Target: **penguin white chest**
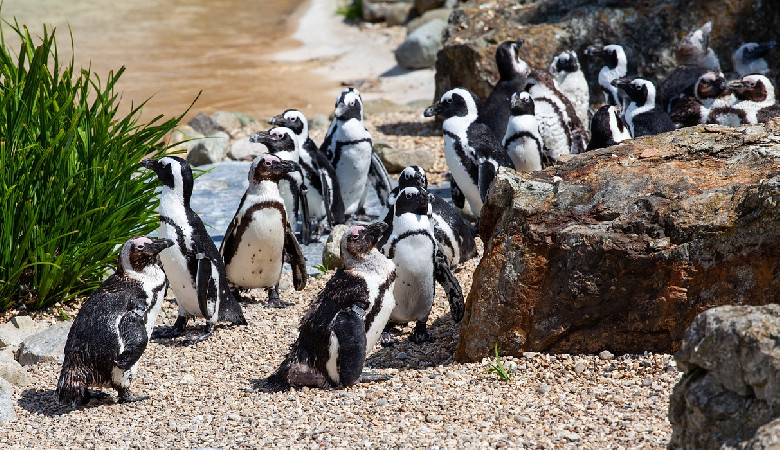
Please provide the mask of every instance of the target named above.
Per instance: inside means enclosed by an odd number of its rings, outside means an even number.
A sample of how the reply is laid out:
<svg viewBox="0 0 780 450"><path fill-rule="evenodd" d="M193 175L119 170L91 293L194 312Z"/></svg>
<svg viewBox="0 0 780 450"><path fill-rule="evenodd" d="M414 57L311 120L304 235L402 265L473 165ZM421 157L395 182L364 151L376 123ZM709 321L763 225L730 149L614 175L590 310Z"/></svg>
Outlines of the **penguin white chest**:
<svg viewBox="0 0 780 450"><path fill-rule="evenodd" d="M535 114L538 124L539 132L543 142L546 154L552 159L557 161L558 157L563 154L569 154L571 149L571 142L567 135L566 125L563 122L558 112L559 108L548 99L534 96L536 110Z"/></svg>
<svg viewBox="0 0 780 450"><path fill-rule="evenodd" d="M287 216L288 222L293 230L295 230L297 225L297 218L296 213L297 199L294 193L300 189L303 183L300 173L294 172L286 174L285 178L279 181L279 192L283 201Z"/></svg>
<svg viewBox="0 0 780 450"><path fill-rule="evenodd" d="M369 320L368 314L376 309L377 313L370 318L371 323L366 323L366 357L373 350L383 331L395 307L394 286L394 282L387 286L384 291L380 291L380 287L386 282L387 278L392 270L392 266L390 264L387 270L377 274L370 274L365 277L368 286L370 303L366 319Z"/></svg>
<svg viewBox="0 0 780 450"><path fill-rule="evenodd" d="M504 140L504 146L517 171L528 171L541 170L541 138L539 134L538 125L535 116L529 115L515 116L510 118Z"/></svg>
<svg viewBox="0 0 780 450"><path fill-rule="evenodd" d="M483 205L479 191L477 180L473 179L467 170L466 164L472 164L478 167L478 163L470 148L464 147L467 142L465 128L462 133L456 134L457 139L447 134L444 135L444 152L447 163L453 178L466 198L469 206L473 215L478 216L481 210ZM462 146L465 157L468 161L462 161L456 150L456 146Z"/></svg>
<svg viewBox="0 0 780 450"><path fill-rule="evenodd" d="M397 241L393 258L396 268L397 275L393 292L396 304L390 318L394 321L401 322L424 320L429 313L432 306L434 294L434 287L433 266L435 249L432 236L425 234L415 234Z"/></svg>
<svg viewBox="0 0 780 450"><path fill-rule="evenodd" d="M274 286L278 283L281 274L283 262L284 230L282 213L277 209L272 207L256 210L251 217L242 219L250 221L236 246L235 253L226 268L228 279L235 284L247 288L262 288Z"/></svg>
<svg viewBox="0 0 780 450"><path fill-rule="evenodd" d="M177 244L160 252L160 260L168 278L170 288L173 290L178 307L189 316L193 316L198 317L202 316L198 302L195 284L195 274L189 272L189 268L186 257ZM163 223L160 229L161 236L177 242L177 233L175 229L167 224Z"/></svg>

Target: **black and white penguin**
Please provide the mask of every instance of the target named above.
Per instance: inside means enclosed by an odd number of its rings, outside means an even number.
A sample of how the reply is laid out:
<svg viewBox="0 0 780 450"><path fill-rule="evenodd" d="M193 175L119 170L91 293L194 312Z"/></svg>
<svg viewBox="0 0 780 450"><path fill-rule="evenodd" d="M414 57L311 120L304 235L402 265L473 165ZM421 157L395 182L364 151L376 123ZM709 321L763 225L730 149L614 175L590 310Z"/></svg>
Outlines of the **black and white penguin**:
<svg viewBox="0 0 780 450"><path fill-rule="evenodd" d="M429 218L433 225L435 238L444 255L448 258L451 268L476 256L477 250L472 226L463 219L449 202L429 192L430 210ZM424 168L417 166L408 166L399 175L398 185L391 192L389 198L389 208L385 215L384 222L391 226L393 219L392 208L401 190L408 187L419 187L427 190L428 186L427 177ZM385 243L380 242L380 247Z"/></svg>
<svg viewBox="0 0 780 450"><path fill-rule="evenodd" d="M633 50L629 47L616 44L611 44L602 47L598 45L589 46L585 51L585 55L597 57L602 61L603 65L599 71L598 76L598 83L604 95L604 100L607 105L617 105L622 107L626 106L618 89L611 83L616 79L635 76L637 74L636 61Z"/></svg>
<svg viewBox="0 0 780 450"><path fill-rule="evenodd" d="M542 138L539 132L538 122L536 118L534 100L528 92L517 92L511 96L511 112L502 144L508 155L512 160L517 171L533 171L542 169L543 151L544 147Z"/></svg>
<svg viewBox="0 0 780 450"><path fill-rule="evenodd" d="M229 289L223 260L200 218L190 207L193 184L192 170L188 162L178 157L168 156L158 159L145 159L141 163L145 168L153 170L162 184L159 211L161 225L159 231L160 236L173 240L176 244L160 253L161 262L175 296L179 310L177 319L173 326L162 330L155 330L154 338L172 338L184 334L187 321L192 317L204 317L207 322L207 332L189 338L187 342L192 343L198 342L210 336L218 322L229 322L235 325L246 325L241 308Z"/></svg>
<svg viewBox="0 0 780 450"><path fill-rule="evenodd" d="M444 93L439 101L424 110L424 117L441 116L443 119L444 154L452 176L451 183L455 206L476 217L480 214L486 193L500 166L514 168L512 162L491 130L484 124L478 121L479 101L474 93L464 88L454 88ZM465 200L468 200L469 208L465 208ZM461 197L455 193L462 193Z"/></svg>
<svg viewBox="0 0 780 450"><path fill-rule="evenodd" d="M732 56L732 60L735 71L740 78L750 74L756 74L767 75L770 71L768 64L764 56L776 46L775 40L763 43L746 43L739 47Z"/></svg>
<svg viewBox="0 0 780 450"><path fill-rule="evenodd" d="M130 386L136 373L138 362L145 350L158 315L167 289L166 277L157 257L158 253L174 244L170 239L152 239L145 236L129 239L122 247L117 269L89 298L81 307L70 329L64 350L64 359L56 390L60 403L73 406L85 405L94 395L88 389L93 386L111 387L117 390L119 403L132 402L147 399L148 395L131 395Z"/></svg>
<svg viewBox="0 0 780 450"><path fill-rule="evenodd" d="M323 218L327 219L328 227L345 222L344 205L341 195L341 190L336 173L329 161L308 135L308 120L301 111L294 109L287 109L282 114L272 117L269 121L272 125L289 128L293 131L301 144L299 163L304 173L306 185L309 189L307 194L310 217L320 223L316 234L323 232L322 222ZM325 209L320 211L320 204Z"/></svg>
<svg viewBox="0 0 780 450"><path fill-rule="evenodd" d="M738 101L730 108L740 117L742 124L750 124L763 123L775 117L780 117L780 104L777 103L775 95L775 88L771 81L764 75L753 74L743 77L739 80L732 81L727 84L728 88L733 92Z"/></svg>
<svg viewBox="0 0 780 450"><path fill-rule="evenodd" d="M589 106L590 102L590 96L588 83L581 68L576 52L572 51L564 51L554 58L550 66L549 71L552 75L556 86L570 101L574 107L575 111L583 126L586 130L589 126L590 114Z"/></svg>
<svg viewBox="0 0 780 450"><path fill-rule="evenodd" d="M386 207L391 185L387 171L380 159L374 152L371 135L363 123L363 105L359 90L350 87L343 90L336 102L334 116L320 150L324 153L335 170L340 186L346 217L364 214L363 206L369 189L374 188L381 205Z"/></svg>
<svg viewBox="0 0 780 450"><path fill-rule="evenodd" d="M268 388L275 390L306 386L324 387L349 387L359 380L367 355L374 348L395 306L393 291L396 274L395 264L375 249L377 242L387 227L382 221L365 226L352 226L345 234L340 244L344 262L343 267L338 269L312 303L300 323L298 338L292 345L288 354L278 369L266 381Z"/></svg>
<svg viewBox="0 0 780 450"><path fill-rule="evenodd" d="M707 123L718 123L724 125L731 125L732 120L728 118L735 115L722 113L723 109L728 109L735 103L736 99L732 92L728 89L726 79L722 72L709 71L701 75L694 86L693 97L687 96L673 103L670 117L676 127L687 127ZM740 124L738 118L736 124Z"/></svg>
<svg viewBox="0 0 780 450"><path fill-rule="evenodd" d="M410 338L413 343L430 342L431 338L427 331L427 320L433 304L435 282L439 282L445 290L453 319L458 323L462 319L464 311L464 299L459 283L452 273L448 260L439 248L434 235L433 225L429 219L429 193L421 187L408 187L400 191L393 207L393 225L384 233L388 237L381 250L388 258L392 259L396 266L397 277L393 293L396 303L389 320L398 323L416 322L415 328Z"/></svg>
<svg viewBox="0 0 780 450"><path fill-rule="evenodd" d="M281 277L285 254L288 255L293 273L293 285L296 290L301 290L305 287L307 279L306 264L303 254L287 219L279 184L286 174L299 170L298 165L291 161L281 159L275 155L260 155L254 159L248 173L249 185L227 230L220 251L224 258L227 276L232 284L244 288L265 288L268 292L268 301L271 306L282 307L292 305L280 300L277 288Z"/></svg>
<svg viewBox="0 0 780 450"><path fill-rule="evenodd" d="M549 72L537 69L532 71L527 80L526 89L533 99L535 107L535 113L543 142L545 155L553 161L557 161L561 154L576 154L585 151L587 144L587 133L579 119L570 100L556 88L552 76Z"/></svg>
<svg viewBox="0 0 780 450"><path fill-rule="evenodd" d="M613 105L604 105L597 110L592 119L591 124L591 138L588 146L587 151L608 147L616 144L631 138L629 131L623 120L618 112L617 106Z"/></svg>
<svg viewBox="0 0 780 450"><path fill-rule="evenodd" d="M648 135L653 135L674 130L675 128L668 114L655 104L656 89L654 84L651 80L636 78L632 80L619 79L612 82L628 95L630 102L625 112L624 117L633 138Z"/></svg>
<svg viewBox="0 0 780 450"><path fill-rule="evenodd" d="M499 45L496 51L495 57L499 75L499 80L487 98L482 102L479 114L479 121L487 125L493 132L495 137L499 140L503 138L510 113L509 102L513 93L523 90L526 78L530 70L526 62L520 58L518 52L523 43L522 38L515 41L506 41Z"/></svg>

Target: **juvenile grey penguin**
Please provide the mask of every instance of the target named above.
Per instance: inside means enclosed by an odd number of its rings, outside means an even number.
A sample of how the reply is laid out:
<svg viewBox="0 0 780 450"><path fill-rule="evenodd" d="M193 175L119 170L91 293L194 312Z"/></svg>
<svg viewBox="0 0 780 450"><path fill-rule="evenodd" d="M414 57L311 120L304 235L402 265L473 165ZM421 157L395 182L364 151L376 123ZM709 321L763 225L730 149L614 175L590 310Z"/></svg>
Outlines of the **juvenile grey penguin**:
<svg viewBox="0 0 780 450"><path fill-rule="evenodd" d="M268 303L275 307L285 307L291 304L281 301L277 290L282 271L284 260L284 253L288 255L293 273L293 285L296 290L301 290L305 287L307 279L306 264L303 254L288 221L278 185L285 175L300 169L294 162L280 159L277 155L265 155L255 157L248 173L249 185L227 230L220 251L225 261L227 275L232 285L247 288L266 288L268 293Z"/></svg>
<svg viewBox="0 0 780 450"><path fill-rule="evenodd" d="M387 226L382 221L365 226L352 226L343 237L340 244L345 265L338 269L312 303L300 323L298 338L292 345L288 354L280 366L266 381L268 388L275 390L306 386L321 387L349 387L359 380L367 356L377 343L395 305L393 291L396 275L395 264L374 247Z"/></svg>
<svg viewBox="0 0 780 450"><path fill-rule="evenodd" d="M175 296L179 310L177 319L173 326L166 329L155 330L153 338L172 338L184 334L187 321L192 317L206 318L207 328L205 333L188 338L187 343L196 343L210 336L218 322L227 322L237 325L246 325L241 308L229 289L223 260L200 218L190 206L193 184L192 170L189 164L179 157L167 156L160 159L145 159L141 163L145 168L153 170L162 184L159 210L160 222L159 235L175 242L175 245L161 252L160 259Z"/></svg>
<svg viewBox="0 0 780 450"><path fill-rule="evenodd" d="M585 55L596 57L602 61L603 65L599 71L598 76L598 83L604 95L604 100L607 105L617 105L625 108L628 102L623 100L619 91L611 82L617 79L637 75L636 60L633 50L629 47L616 44L611 44L602 47L598 45L589 46L585 51Z"/></svg>
<svg viewBox="0 0 780 450"><path fill-rule="evenodd" d="M539 126L535 114L534 100L528 92L517 92L511 96L511 112L502 144L513 163L517 171L529 171L542 170L543 150L544 146L542 138L539 132Z"/></svg>
<svg viewBox="0 0 780 450"><path fill-rule="evenodd" d="M393 207L393 224L384 234L389 236L381 250L388 258L392 259L396 266L397 278L393 292L396 302L389 321L398 323L417 322L410 338L413 343L424 343L432 340L427 330L427 320L433 304L435 281L442 285L449 301L451 314L456 323L461 321L465 309L463 296L459 283L452 273L447 259L439 248L434 235L433 225L429 219L429 193L421 187L408 187L400 191Z"/></svg>
<svg viewBox="0 0 780 450"><path fill-rule="evenodd" d="M309 136L308 122L305 116L301 111L294 109L287 109L282 114L272 117L268 122L276 126L289 128L294 132L301 146L299 163L304 171L305 183L309 188L307 195L309 206L309 211L311 218L319 222L316 234L322 234L324 226L322 220L325 219L329 228L336 224L341 224L345 222L343 201L341 197L341 190L336 173L329 161ZM325 211L319 210L321 204Z"/></svg>
<svg viewBox="0 0 780 450"><path fill-rule="evenodd" d="M732 56L732 61L734 66L734 70L740 78L750 74L756 74L767 75L770 71L765 56L770 51L776 46L775 40L763 43L757 43L753 42L744 44L738 48Z"/></svg>
<svg viewBox="0 0 780 450"><path fill-rule="evenodd" d="M432 222L437 243L449 261L451 268L476 256L477 251L473 227L460 216L455 208L447 201L429 192L430 210L429 218ZM386 213L384 222L392 226L393 219L392 208L400 192L407 187L419 187L427 190L428 186L427 177L424 168L417 166L408 166L399 174L398 186L394 188L389 197L389 203L390 207ZM385 243L380 241L380 247Z"/></svg>
<svg viewBox="0 0 780 450"><path fill-rule="evenodd" d="M56 390L60 403L76 407L87 403L94 395L88 389L93 386L111 387L117 390L119 403L132 402L150 398L145 395L131 395L130 386L135 376L140 358L145 350L167 290L166 276L157 258L158 253L174 244L170 239L154 239L142 236L128 240L122 247L116 272L106 279L81 307L70 329L64 350L64 359Z"/></svg>
<svg viewBox="0 0 780 450"><path fill-rule="evenodd" d="M451 183L455 206L474 216L479 217L487 191L497 172L499 166L514 168L512 162L491 130L484 124L478 121L479 101L474 93L464 88L454 88L444 93L439 101L424 110L424 117L441 116L443 121L444 154L452 176ZM468 200L469 208L465 209L465 200Z"/></svg>
<svg viewBox="0 0 780 450"><path fill-rule="evenodd" d="M632 80L620 79L612 82L627 95L631 100L625 112L624 117L633 138L648 135L653 135L674 130L674 125L666 111L656 106L655 101L656 91L654 83L650 80L638 78Z"/></svg>
<svg viewBox="0 0 780 450"><path fill-rule="evenodd" d="M617 106L611 105L604 105L598 109L591 122L591 138L587 149L588 151L611 146L631 138L629 131L618 112Z"/></svg>
<svg viewBox="0 0 780 450"><path fill-rule="evenodd" d="M730 108L740 117L742 124L750 124L763 123L775 117L780 117L780 104L777 103L775 95L775 88L771 81L764 75L753 74L743 77L739 80L735 80L728 83L728 88L733 92L738 101Z"/></svg>
<svg viewBox="0 0 780 450"><path fill-rule="evenodd" d="M334 116L320 150L325 154L335 170L339 181L346 216L359 215L364 214L363 206L369 189L374 189L382 207L387 206L387 197L391 189L388 173L382 162L374 152L371 135L363 123L363 106L359 90L350 87L343 90L336 102Z"/></svg>
<svg viewBox="0 0 780 450"><path fill-rule="evenodd" d="M590 112L589 108L590 100L590 96L588 83L582 71L576 52L572 51L564 51L554 58L550 66L549 71L552 75L556 86L570 101L574 107L575 111L583 126L587 129L590 121Z"/></svg>
<svg viewBox="0 0 780 450"><path fill-rule="evenodd" d="M728 88L726 79L722 72L709 71L701 75L694 86L693 97L686 96L673 104L670 116L676 127L685 127L708 123L718 123L724 125L731 125L730 114L722 114L723 109L728 109L736 102L736 98ZM738 118L735 125L739 124Z"/></svg>
<svg viewBox="0 0 780 450"><path fill-rule="evenodd" d="M526 89L534 100L535 112L544 146L545 155L553 161L557 161L561 154L575 154L583 152L587 146L587 133L579 119L570 100L556 88L551 74L542 70L533 70L527 80Z"/></svg>
<svg viewBox="0 0 780 450"><path fill-rule="evenodd" d="M519 39L515 41L506 41L498 46L495 57L499 75L499 80L487 98L482 102L479 114L479 121L487 125L497 139L503 138L510 113L509 102L513 93L523 90L526 78L530 71L529 65L519 57L519 50L523 44L523 40Z"/></svg>

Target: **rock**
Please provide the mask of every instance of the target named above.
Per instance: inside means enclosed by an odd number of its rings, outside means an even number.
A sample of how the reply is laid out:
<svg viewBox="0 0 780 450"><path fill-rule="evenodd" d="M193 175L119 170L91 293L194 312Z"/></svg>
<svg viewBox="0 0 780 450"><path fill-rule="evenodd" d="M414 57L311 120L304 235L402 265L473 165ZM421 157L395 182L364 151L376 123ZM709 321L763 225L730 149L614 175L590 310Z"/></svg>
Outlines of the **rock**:
<svg viewBox="0 0 780 450"><path fill-rule="evenodd" d="M685 329L700 312L715 306L734 304L765 304L775 300L780 284L780 257L780 149L777 142L780 119L764 125L737 127L700 126L633 140L601 150L576 155L551 169L526 174L502 169L492 185L480 219L479 231L486 250L473 278L455 357L459 361L477 361L490 354L496 342L505 353L516 356L527 350L560 353L596 353L606 349L615 354L653 352L668 353L678 349Z"/></svg>
<svg viewBox="0 0 780 450"><path fill-rule="evenodd" d="M754 438L759 428L780 417L780 342L776 341L780 333L780 304L762 306L725 306L711 309L699 315L685 333L680 351L675 354L677 365L685 373L671 394L669 420L673 428L669 448L712 448L724 446L747 448L761 448L767 442L765 437L758 437L759 445L742 447L741 443ZM778 423L762 430L763 435L770 429L779 430Z"/></svg>
<svg viewBox="0 0 780 450"><path fill-rule="evenodd" d="M3 351L4 352L0 352L0 379L3 379L15 386L24 387L31 383L27 372L22 365L14 359L14 355L12 353Z"/></svg>
<svg viewBox="0 0 780 450"><path fill-rule="evenodd" d="M257 156L268 152L266 146L260 143L256 143L250 142L248 137L233 141L227 153L228 157L234 160L252 161Z"/></svg>
<svg viewBox="0 0 780 450"><path fill-rule="evenodd" d="M214 134L215 132L219 131L219 127L209 115L202 112L195 117L191 119L188 123L190 127L199 133L205 136L209 136Z"/></svg>
<svg viewBox="0 0 780 450"><path fill-rule="evenodd" d="M197 142L197 140L204 137L204 135L188 125L183 125L177 127L170 135L168 141L168 145L172 146L170 152L182 151L187 153L194 147Z"/></svg>
<svg viewBox="0 0 780 450"><path fill-rule="evenodd" d="M418 13L421 14L433 9L440 8L445 4L445 0L414 0L414 6Z"/></svg>
<svg viewBox="0 0 780 450"><path fill-rule="evenodd" d="M545 383L546 384L542 384L537 387L536 392L540 394L545 394L549 393L550 389L550 387L549 385Z"/></svg>
<svg viewBox="0 0 780 450"><path fill-rule="evenodd" d="M12 421L16 419L16 415L14 409L14 403L10 395L5 393L0 393L0 423L7 423Z"/></svg>
<svg viewBox="0 0 780 450"><path fill-rule="evenodd" d="M192 165L196 166L215 163L224 160L227 152L227 147L230 139L227 133L221 131L217 131L212 134L203 138L197 140L191 148L186 159Z"/></svg>
<svg viewBox="0 0 780 450"><path fill-rule="evenodd" d="M780 23L780 10L769 3L752 0L737 0L726 2L698 2L690 0L652 0L641 2L590 0L565 0L553 2L538 0L524 1L521 7L516 0L496 0L486 3L480 0L470 0L459 4L452 14L436 64L435 99L451 88L458 86L469 88L482 98L489 94L498 77L494 56L497 45L506 40L525 39L519 55L532 67L547 68L554 56L565 50L575 50L579 55L591 87L591 102L603 102L596 90L598 63L584 56L583 51L591 44L619 43L637 49L639 74L661 81L674 69L673 49L685 32L696 29L709 20L717 18L709 43L719 56L723 70L730 70L731 53L744 42L780 41L780 32L774 24ZM780 72L780 58L773 58L771 64L772 73Z"/></svg>
<svg viewBox="0 0 780 450"><path fill-rule="evenodd" d="M408 0L362 0L362 19L368 22L385 22L391 26L401 25L406 22L413 5Z"/></svg>
<svg viewBox="0 0 780 450"><path fill-rule="evenodd" d="M420 27L434 20L441 20L445 22L448 22L450 14L453 13L451 9L440 8L438 9L434 9L427 11L420 16L409 21L407 25L407 33L411 33Z"/></svg>
<svg viewBox="0 0 780 450"><path fill-rule="evenodd" d="M603 351L598 354L600 355L598 355L601 360L612 360L614 357L614 355L610 352L606 350Z"/></svg>
<svg viewBox="0 0 780 450"><path fill-rule="evenodd" d="M308 118L308 124L310 130L315 130L324 129L328 127L330 123L328 116L321 114L315 114Z"/></svg>
<svg viewBox="0 0 780 450"><path fill-rule="evenodd" d="M216 131L222 131L232 136L236 130L240 129L242 126L241 120L234 113L223 111L217 111L210 116L214 125L215 125ZM214 133L209 133L210 135Z"/></svg>
<svg viewBox="0 0 780 450"><path fill-rule="evenodd" d="M8 381L3 378L0 378L0 395L6 395L10 396L13 395L14 391L14 386Z"/></svg>
<svg viewBox="0 0 780 450"><path fill-rule="evenodd" d="M377 141L374 145L374 150L382 161L389 173L399 173L405 168L412 165L416 165L421 167L427 171L431 171L434 164L434 157L430 152L419 149L394 149L387 144Z"/></svg>
<svg viewBox="0 0 780 450"><path fill-rule="evenodd" d="M576 363L573 369L575 373L580 374L581 374L586 370L586 366L582 363Z"/></svg>
<svg viewBox="0 0 780 450"><path fill-rule="evenodd" d="M8 321L0 326L0 348L4 348L9 347L16 350L21 343L25 338L46 328L44 324L36 323L30 316L22 315L13 317Z"/></svg>
<svg viewBox="0 0 780 450"><path fill-rule="evenodd" d="M768 450L780 448L780 417L760 427L752 438L745 442L742 448L749 450Z"/></svg>
<svg viewBox="0 0 780 450"><path fill-rule="evenodd" d="M24 340L21 344L17 355L17 359L21 365L26 366L35 364L47 361L62 362L64 357L64 349L68 334L72 325L72 321L58 323L45 330L30 336Z"/></svg>
<svg viewBox="0 0 780 450"><path fill-rule="evenodd" d="M180 380L180 384L194 384L195 382L195 377L191 374L185 374Z"/></svg>
<svg viewBox="0 0 780 450"><path fill-rule="evenodd" d="M256 123L263 123L266 122L257 117L247 114L240 112L233 112L234 115L239 122L240 127L245 127L251 124Z"/></svg>
<svg viewBox="0 0 780 450"><path fill-rule="evenodd" d="M405 41L396 49L395 54L396 60L399 66L412 70L435 67L437 53L442 47L442 34L447 24L441 20L433 20L418 28L408 35Z"/></svg>
<svg viewBox="0 0 780 450"><path fill-rule="evenodd" d="M339 224L334 226L323 248L322 258L323 264L328 270L335 269L342 267L343 263L340 253L340 243L343 236L348 231L348 226L343 224Z"/></svg>

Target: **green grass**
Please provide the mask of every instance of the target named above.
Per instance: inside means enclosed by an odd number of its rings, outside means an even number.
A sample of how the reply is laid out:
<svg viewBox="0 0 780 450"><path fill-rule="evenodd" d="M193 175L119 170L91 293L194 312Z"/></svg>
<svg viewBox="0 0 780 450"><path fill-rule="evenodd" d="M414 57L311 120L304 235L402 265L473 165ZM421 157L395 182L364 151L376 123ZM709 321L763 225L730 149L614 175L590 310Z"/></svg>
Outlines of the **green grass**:
<svg viewBox="0 0 780 450"><path fill-rule="evenodd" d="M2 21L0 30L0 312L15 307L42 309L58 301L65 303L94 290L117 261L116 249L128 238L153 231L157 226L155 182L148 182L155 175L150 171L139 171L139 161L146 155L159 156L163 153L162 138L177 125L184 115L164 120L160 115L148 123L138 123L142 104L132 107L124 118L118 113L119 95L114 89L125 68L100 77L89 69L76 69L73 60L61 61L53 31L44 26L42 35L35 36L17 22ZM5 33L16 34L22 44L17 48L11 49Z"/></svg>
<svg viewBox="0 0 780 450"><path fill-rule="evenodd" d="M352 0L347 3L337 8L336 14L344 17L348 21L354 21L362 19L362 0Z"/></svg>
<svg viewBox="0 0 780 450"><path fill-rule="evenodd" d="M490 363L488 369L483 373L491 373L496 374L501 381L512 381L511 375L509 373L504 367L502 361L499 356L497 346L497 342L494 347L495 357L495 363Z"/></svg>

